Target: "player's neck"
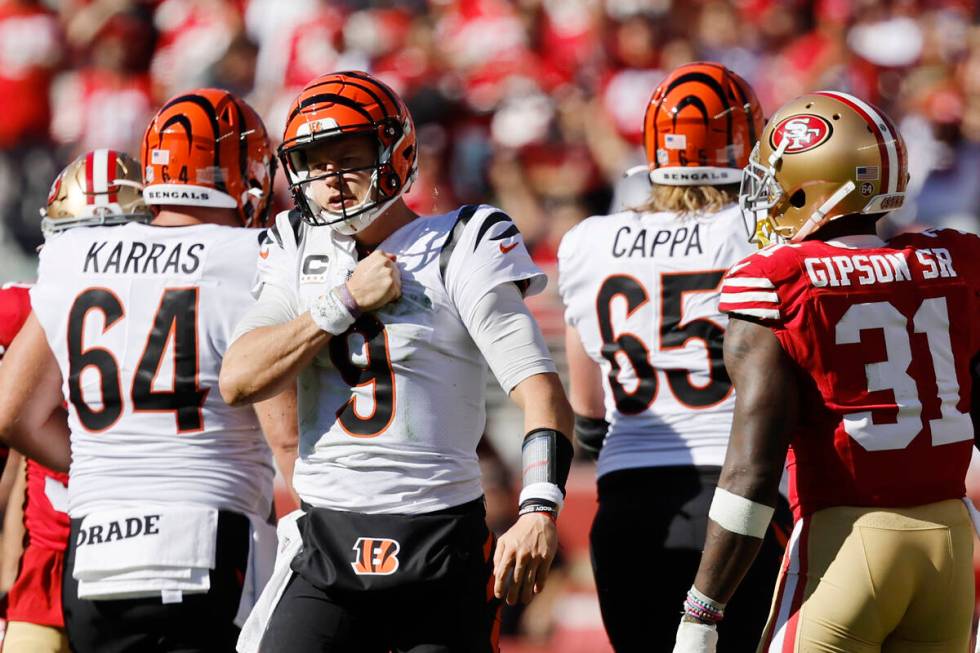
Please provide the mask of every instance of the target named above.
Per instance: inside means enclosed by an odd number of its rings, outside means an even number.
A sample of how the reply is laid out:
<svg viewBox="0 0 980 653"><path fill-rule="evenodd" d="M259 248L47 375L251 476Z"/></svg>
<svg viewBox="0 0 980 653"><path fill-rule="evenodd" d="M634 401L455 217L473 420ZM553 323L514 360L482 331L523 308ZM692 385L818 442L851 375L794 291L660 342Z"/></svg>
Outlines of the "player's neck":
<svg viewBox="0 0 980 653"><path fill-rule="evenodd" d="M406 205L403 199L399 198L380 216L374 222L353 236L358 244L372 248L384 240L393 233L405 225L420 217Z"/></svg>
<svg viewBox="0 0 980 653"><path fill-rule="evenodd" d="M847 236L862 235L877 236L876 223L880 216L874 215L854 215L838 219L830 222L815 232L811 237L806 239L825 241L834 240Z"/></svg>
<svg viewBox="0 0 980 653"><path fill-rule="evenodd" d="M166 206L160 208L150 224L156 226L166 227L189 226L203 224L215 224L225 226L238 227L242 226L233 209L187 206L176 206L170 207Z"/></svg>

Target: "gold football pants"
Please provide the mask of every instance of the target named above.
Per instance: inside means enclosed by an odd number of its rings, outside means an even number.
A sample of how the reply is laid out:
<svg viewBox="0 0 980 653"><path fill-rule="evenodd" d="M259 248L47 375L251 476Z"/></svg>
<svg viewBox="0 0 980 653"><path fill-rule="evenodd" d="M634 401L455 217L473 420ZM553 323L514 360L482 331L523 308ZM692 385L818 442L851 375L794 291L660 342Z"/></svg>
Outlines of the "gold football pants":
<svg viewBox="0 0 980 653"><path fill-rule="evenodd" d="M965 504L957 499L927 505L896 509L837 507L822 510L797 522L786 552L766 630L759 648L760 653L954 653L967 651L974 607L974 580L972 564L974 530Z"/></svg>
<svg viewBox="0 0 980 653"><path fill-rule="evenodd" d="M8 622L2 646L2 653L69 653L69 646L67 637L64 629L24 622Z"/></svg>

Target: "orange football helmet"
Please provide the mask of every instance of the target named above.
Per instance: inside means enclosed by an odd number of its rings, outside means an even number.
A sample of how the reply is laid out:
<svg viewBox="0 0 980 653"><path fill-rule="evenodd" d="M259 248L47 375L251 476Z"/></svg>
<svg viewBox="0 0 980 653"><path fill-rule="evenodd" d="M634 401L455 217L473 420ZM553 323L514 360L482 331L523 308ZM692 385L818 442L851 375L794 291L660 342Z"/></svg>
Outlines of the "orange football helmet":
<svg viewBox="0 0 980 653"><path fill-rule="evenodd" d="M250 105L224 89L196 89L169 100L152 119L143 137L142 158L144 177L144 199L148 205L178 205L229 208L236 210L243 226L263 226L266 220L270 204L275 162L266 129L261 119Z"/></svg>
<svg viewBox="0 0 980 653"><path fill-rule="evenodd" d="M324 75L311 81L294 100L290 108L279 156L286 171L291 190L305 220L314 225L328 225L343 235L353 235L373 222L388 206L409 189L417 174L416 139L413 121L405 104L391 88L367 72L349 71ZM337 168L337 172L311 176L305 162L304 150L327 139L359 134L372 136L377 144L377 157L374 164L366 168ZM315 202L309 188L311 182L364 170L372 171L370 187L363 200L356 206L342 208L340 212L331 211Z"/></svg>
<svg viewBox="0 0 980 653"><path fill-rule="evenodd" d="M707 62L697 62L680 66L668 75L653 92L644 118L644 142L651 182L665 185L722 185L739 183L750 152L763 127L763 117L761 107L752 89L744 79L720 64Z"/></svg>
<svg viewBox="0 0 980 653"><path fill-rule="evenodd" d="M53 181L45 208L41 209L41 229L45 239L55 234L73 227L120 224L130 221L148 221L151 216L142 198L142 182L139 163L127 154L109 149L97 149L80 156L66 166Z"/></svg>

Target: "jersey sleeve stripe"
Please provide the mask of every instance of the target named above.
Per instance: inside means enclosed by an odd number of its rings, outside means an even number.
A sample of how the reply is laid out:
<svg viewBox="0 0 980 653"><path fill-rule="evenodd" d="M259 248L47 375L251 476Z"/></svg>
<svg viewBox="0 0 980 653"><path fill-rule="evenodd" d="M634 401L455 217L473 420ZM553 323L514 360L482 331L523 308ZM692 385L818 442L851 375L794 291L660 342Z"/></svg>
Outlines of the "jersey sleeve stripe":
<svg viewBox="0 0 980 653"><path fill-rule="evenodd" d="M725 279L724 286L734 286L750 288L759 288L774 289L774 284L768 278L748 277L733 277Z"/></svg>
<svg viewBox="0 0 980 653"><path fill-rule="evenodd" d="M731 303L735 304L749 302L753 302L778 304L779 300L778 295L774 292L740 292L730 293L724 292L727 288L727 284L719 298L721 303Z"/></svg>
<svg viewBox="0 0 980 653"><path fill-rule="evenodd" d="M751 262L750 260L746 260L735 264L729 268L728 274L730 275L736 273L736 272L750 264Z"/></svg>
<svg viewBox="0 0 980 653"><path fill-rule="evenodd" d="M721 311L737 315L741 314L759 318L771 319L776 320L780 319L780 311L776 309L750 308L742 307L720 307Z"/></svg>

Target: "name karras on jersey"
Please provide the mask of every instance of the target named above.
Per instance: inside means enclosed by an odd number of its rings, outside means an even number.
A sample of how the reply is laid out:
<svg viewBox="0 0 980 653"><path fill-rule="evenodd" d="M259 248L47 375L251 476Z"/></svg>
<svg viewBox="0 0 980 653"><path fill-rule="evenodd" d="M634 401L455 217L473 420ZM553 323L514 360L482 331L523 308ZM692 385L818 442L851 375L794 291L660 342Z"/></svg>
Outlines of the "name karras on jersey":
<svg viewBox="0 0 980 653"><path fill-rule="evenodd" d="M139 241L119 241L101 240L90 243L82 262L81 272L85 274L154 274L193 275L201 270L206 249L204 242L176 242L147 244Z"/></svg>

